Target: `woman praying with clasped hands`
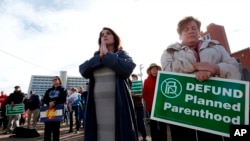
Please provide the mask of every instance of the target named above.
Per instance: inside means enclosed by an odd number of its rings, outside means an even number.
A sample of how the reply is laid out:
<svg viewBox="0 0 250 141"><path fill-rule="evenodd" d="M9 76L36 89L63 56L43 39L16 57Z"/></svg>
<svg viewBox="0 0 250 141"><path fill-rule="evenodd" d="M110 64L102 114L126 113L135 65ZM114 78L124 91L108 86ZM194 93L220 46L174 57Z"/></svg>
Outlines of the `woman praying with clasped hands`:
<svg viewBox="0 0 250 141"><path fill-rule="evenodd" d="M98 41L99 47L98 51L95 52L94 56L79 66L79 71L81 75L85 78L89 79L89 90L88 97L86 105L84 136L84 141L138 141L137 127L133 105L127 81L136 66L131 57L121 48L119 36L111 29L106 27L100 32Z"/></svg>

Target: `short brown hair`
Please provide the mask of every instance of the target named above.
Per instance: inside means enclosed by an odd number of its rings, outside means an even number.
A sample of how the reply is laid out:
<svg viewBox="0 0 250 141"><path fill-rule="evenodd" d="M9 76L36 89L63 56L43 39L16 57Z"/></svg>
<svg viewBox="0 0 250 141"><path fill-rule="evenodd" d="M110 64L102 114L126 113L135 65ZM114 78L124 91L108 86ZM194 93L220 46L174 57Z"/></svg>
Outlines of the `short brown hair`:
<svg viewBox="0 0 250 141"><path fill-rule="evenodd" d="M200 30L201 24L201 22L197 19L191 16L187 16L189 17L184 17L183 19L178 22L177 28L177 32L180 36L181 34L181 33L183 30L186 24L187 24L192 21L194 21L197 25L199 30Z"/></svg>
<svg viewBox="0 0 250 141"><path fill-rule="evenodd" d="M78 89L76 87L72 87L70 90L73 92L78 92Z"/></svg>

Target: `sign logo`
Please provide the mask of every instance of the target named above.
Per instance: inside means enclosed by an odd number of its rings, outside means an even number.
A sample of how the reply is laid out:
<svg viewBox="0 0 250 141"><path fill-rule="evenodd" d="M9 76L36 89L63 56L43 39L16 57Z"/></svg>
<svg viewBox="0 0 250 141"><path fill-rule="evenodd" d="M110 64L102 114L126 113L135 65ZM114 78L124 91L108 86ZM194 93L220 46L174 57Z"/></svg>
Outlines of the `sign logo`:
<svg viewBox="0 0 250 141"><path fill-rule="evenodd" d="M54 119L56 116L56 109L54 108L50 108L46 110L46 117L49 119Z"/></svg>
<svg viewBox="0 0 250 141"><path fill-rule="evenodd" d="M161 83L161 90L162 94L168 98L177 98L182 92L182 87L181 83L177 80L172 78L169 78L165 80Z"/></svg>

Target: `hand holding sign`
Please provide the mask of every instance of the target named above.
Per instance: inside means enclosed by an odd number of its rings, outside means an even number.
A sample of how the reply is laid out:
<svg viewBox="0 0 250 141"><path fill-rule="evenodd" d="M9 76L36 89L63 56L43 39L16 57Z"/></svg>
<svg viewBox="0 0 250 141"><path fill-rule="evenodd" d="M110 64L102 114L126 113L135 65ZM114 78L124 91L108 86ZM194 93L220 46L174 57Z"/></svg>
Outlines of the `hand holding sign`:
<svg viewBox="0 0 250 141"><path fill-rule="evenodd" d="M55 101L51 101L50 103L49 101L49 107L51 108L55 106Z"/></svg>
<svg viewBox="0 0 250 141"><path fill-rule="evenodd" d="M212 76L212 73L209 71L199 71L195 73L195 75L196 79L200 81L201 82L208 79Z"/></svg>
<svg viewBox="0 0 250 141"><path fill-rule="evenodd" d="M219 67L215 64L208 62L196 62L198 63L194 63L193 66L195 70L200 71L208 71L212 73L212 76L217 75L219 75L220 70L219 72Z"/></svg>

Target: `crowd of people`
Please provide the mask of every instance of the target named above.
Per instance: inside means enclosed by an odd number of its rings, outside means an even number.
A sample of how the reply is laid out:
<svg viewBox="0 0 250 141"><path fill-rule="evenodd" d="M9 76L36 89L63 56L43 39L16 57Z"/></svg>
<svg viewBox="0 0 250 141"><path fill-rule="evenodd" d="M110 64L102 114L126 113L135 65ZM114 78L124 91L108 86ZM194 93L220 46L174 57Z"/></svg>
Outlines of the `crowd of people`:
<svg viewBox="0 0 250 141"><path fill-rule="evenodd" d="M143 82L142 90L141 94L131 93L131 83L138 80L138 76L132 73L136 65L132 58L121 44L121 40L117 33L111 28L105 27L101 30L99 34L97 51L93 53L93 56L79 65L79 71L81 76L90 80L86 85L87 91L83 91L82 87L78 88L74 87L69 90L65 89L62 85L62 81L59 76L55 76L52 81L52 87L46 91L43 98L43 102L41 102L34 92L31 92L26 109L28 110L27 115L27 128L35 128L39 117L40 106L46 105L51 108L59 104L64 104L64 115L63 122L69 124L69 133L73 132L73 114L75 118L76 132L77 134L81 125L84 129L84 141L138 141L141 135L143 141L147 141L150 134L152 141L167 141L170 137L172 141L179 141L183 139L191 141L202 141L208 139L215 141L224 141L229 138L221 136L163 122L150 119L152 110L158 71L174 72L188 74L193 74L198 81L202 82L212 77L226 78L240 80L241 76L236 60L232 57L218 41L212 40L205 41L200 39L201 33L200 31L201 23L197 18L190 16L180 20L177 25L177 31L180 41L170 45L165 49L159 59L161 64L151 63L146 70L148 76ZM52 122L45 122L44 135L44 141L50 141L53 135L53 141L59 141L60 135L60 125L61 121L54 121ZM1 93L0 102L1 110L7 104L12 105L22 103L24 95L21 91L19 86L16 86L14 92L8 97ZM18 127L18 121L21 115L12 115L1 119L0 125L3 126L7 133L11 131L11 127ZM150 118L149 123L150 132L146 132L146 118ZM31 124L31 117L33 117L33 123Z"/></svg>
<svg viewBox="0 0 250 141"><path fill-rule="evenodd" d="M26 128L30 128L35 129L38 121L39 121L41 102L41 98L33 91L31 91L29 97L28 94L22 92L20 86L15 86L14 88L14 92L9 95L8 95L3 91L1 91L0 102L0 109L1 113L0 117L0 126L4 132L2 133L5 134L12 133L13 129L20 126L21 125L26 125ZM23 104L23 109L24 109L22 114L8 115L6 115L6 106L14 106L17 104ZM32 126L31 124L32 121Z"/></svg>
<svg viewBox="0 0 250 141"><path fill-rule="evenodd" d="M45 127L44 130L44 141L50 141L52 136L54 141L59 140L60 130L60 124L68 123L67 124L69 128L69 133L73 132L73 121L76 122L76 133L78 133L80 127L84 128L84 118L85 100L87 99L87 95L88 83L85 84L85 88L80 86L79 91L75 86L68 91L61 85L62 83L60 76L55 76L52 80L52 87L47 90L43 96L39 97L35 91L30 91L30 94L23 93L20 86L14 86L14 92L8 95L2 91L0 97L0 127L3 132L0 134L12 134L14 131L14 129L21 126L28 129L36 129L37 124L40 120L40 109L43 107L53 107L57 104L61 104L65 105L64 111L62 117L62 121L50 122L44 122ZM14 106L17 104L23 104L23 109L24 107L23 113L20 114L6 115L6 106ZM73 114L75 115L73 119Z"/></svg>
<svg viewBox="0 0 250 141"><path fill-rule="evenodd" d="M175 72L189 74L193 74L198 81L202 82L212 77L216 77L223 78L240 80L241 76L236 59L232 57L218 41L212 40L205 41L201 39L201 22L196 18L189 16L180 20L177 25L177 32L179 36L180 42L169 45L163 52L159 59L162 64L151 63L147 70L148 77L144 80L142 96L129 93L128 80L135 67L132 57L127 53L121 45L120 38L112 29L106 27L101 30L98 41L99 48L90 59L84 61L79 67L80 74L84 77L90 80L89 98L86 104L86 125L84 135L84 141L121 141L123 140L138 141L138 130L142 136L144 141L147 140L145 130L145 121L141 122L141 119L145 119L145 114L141 118L141 109L145 110L150 115L152 111L153 101L158 71ZM228 138L223 136L218 135L183 127L179 125L168 124L163 122L150 119L150 133L152 141L167 140L178 141L183 139L187 140L198 141L209 139L216 141L228 140ZM136 76L133 74L133 80L136 80Z"/></svg>

